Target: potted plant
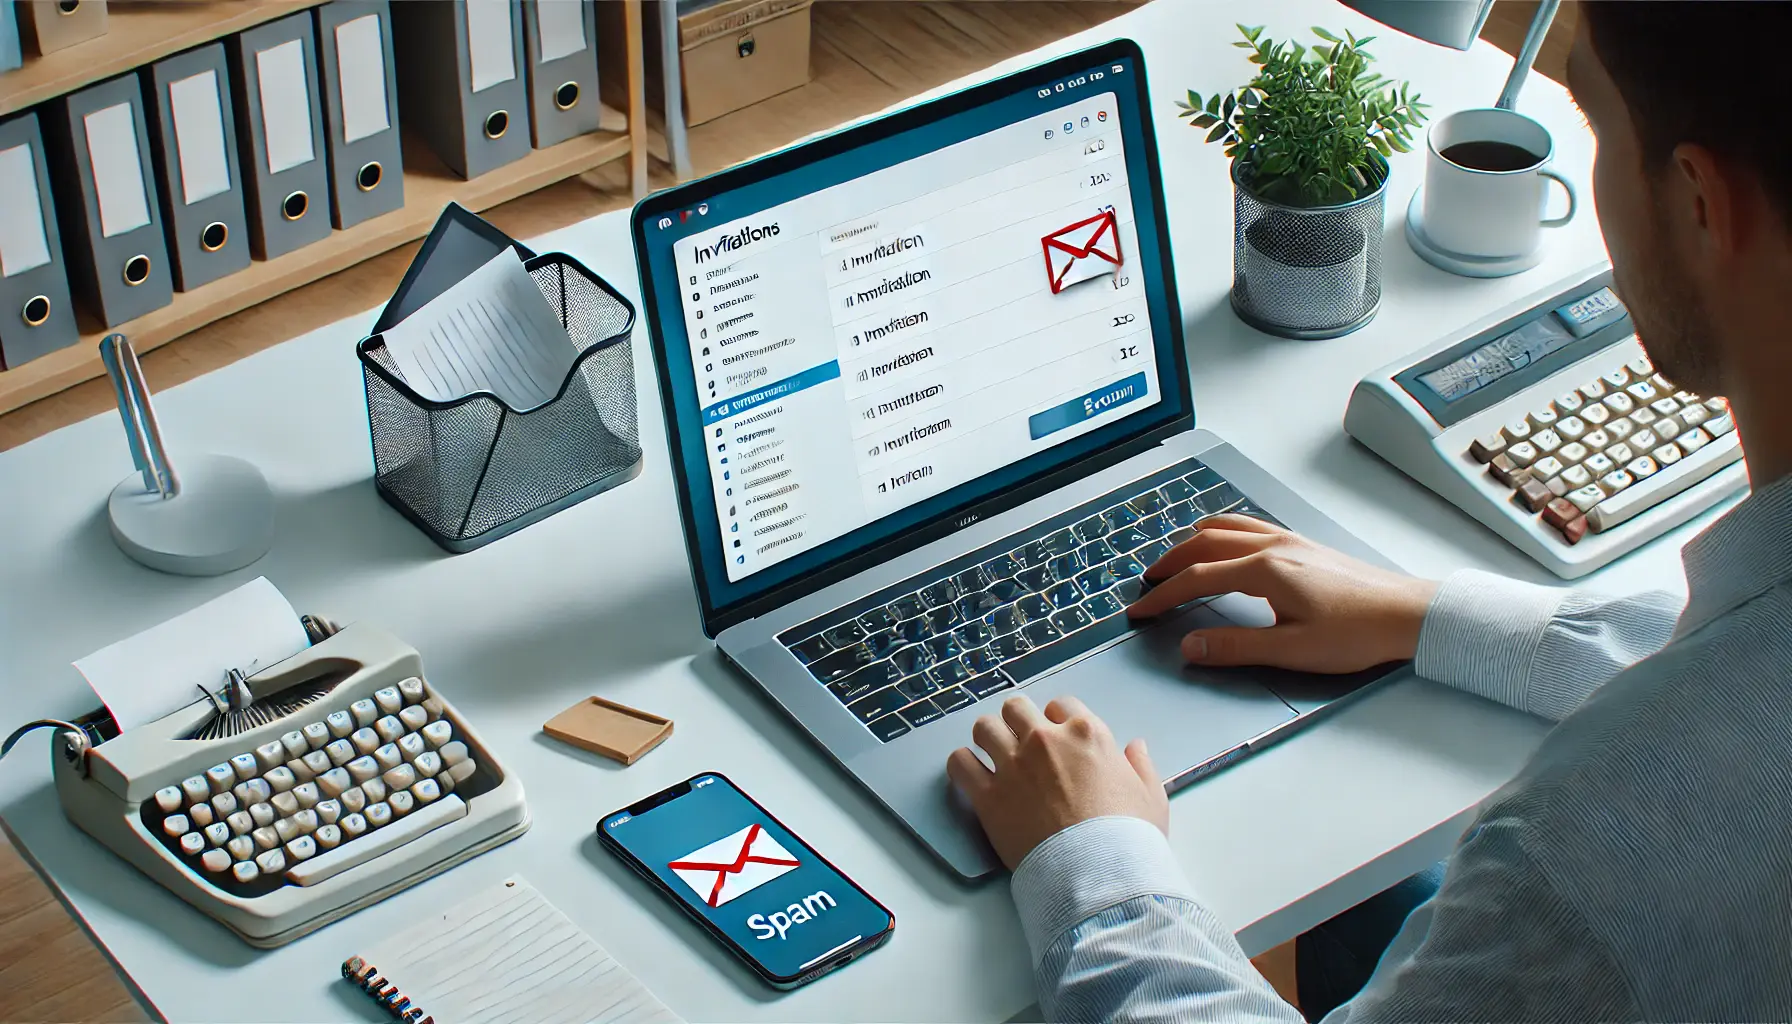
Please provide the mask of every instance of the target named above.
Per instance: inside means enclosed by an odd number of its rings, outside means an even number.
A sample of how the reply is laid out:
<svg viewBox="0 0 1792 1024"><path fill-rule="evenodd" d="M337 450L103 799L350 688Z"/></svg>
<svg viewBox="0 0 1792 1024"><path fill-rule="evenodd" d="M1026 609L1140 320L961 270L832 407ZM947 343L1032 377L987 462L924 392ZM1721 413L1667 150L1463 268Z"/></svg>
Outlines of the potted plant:
<svg viewBox="0 0 1792 1024"><path fill-rule="evenodd" d="M1252 51L1248 60L1259 67L1255 78L1235 90L1206 97L1190 90L1180 115L1207 132L1206 141L1224 143L1235 188L1235 270L1231 301L1239 317L1256 328L1290 338L1328 338L1351 332L1373 319L1381 298L1380 249L1390 155L1411 151L1412 131L1425 121L1427 107L1409 85L1366 70L1373 57L1365 48L1375 37L1338 36L1318 26L1311 30L1321 42L1311 45L1263 38L1263 27L1238 26L1245 39L1232 45Z"/></svg>

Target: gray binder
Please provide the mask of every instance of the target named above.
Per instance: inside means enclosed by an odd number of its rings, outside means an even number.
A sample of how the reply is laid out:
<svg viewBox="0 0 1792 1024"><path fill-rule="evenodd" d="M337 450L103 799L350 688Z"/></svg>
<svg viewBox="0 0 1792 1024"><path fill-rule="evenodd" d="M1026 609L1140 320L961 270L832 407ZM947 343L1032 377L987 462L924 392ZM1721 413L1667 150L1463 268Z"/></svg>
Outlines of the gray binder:
<svg viewBox="0 0 1792 1024"><path fill-rule="evenodd" d="M583 0L523 0L524 38L527 61L531 136L537 150L599 129L600 111L594 7Z"/></svg>
<svg viewBox="0 0 1792 1024"><path fill-rule="evenodd" d="M15 368L30 360L78 342L78 331L71 302L52 197L45 151L36 113L28 112L0 122L0 366Z"/></svg>
<svg viewBox="0 0 1792 1024"><path fill-rule="evenodd" d="M19 68L22 63L22 50L16 11L12 3L0 2L0 72Z"/></svg>
<svg viewBox="0 0 1792 1024"><path fill-rule="evenodd" d="M161 187L159 192L177 290L184 292L249 266L250 253L226 58L222 44L212 43L141 69L152 130L152 151Z"/></svg>
<svg viewBox="0 0 1792 1024"><path fill-rule="evenodd" d="M400 102L406 122L416 129L442 161L461 177L471 178L525 156L531 149L525 125L527 98L519 0L433 0L429 2L400 2L392 7Z"/></svg>
<svg viewBox="0 0 1792 1024"><path fill-rule="evenodd" d="M45 55L103 35L109 27L106 0L19 0L17 7L21 37L37 55Z"/></svg>
<svg viewBox="0 0 1792 1024"><path fill-rule="evenodd" d="M331 213L334 226L342 229L376 216L400 209L404 203L404 181L390 15L387 0L337 0L314 9L321 72L320 84L324 102L326 146L331 185Z"/></svg>
<svg viewBox="0 0 1792 1024"><path fill-rule="evenodd" d="M53 190L71 291L80 307L110 328L172 302L172 278L157 200L144 107L138 76L127 74L45 104L43 127L52 169Z"/></svg>
<svg viewBox="0 0 1792 1024"><path fill-rule="evenodd" d="M325 150L312 19L309 10L249 29L226 41L239 139L242 144L240 165L252 254L258 259L272 259L327 237L332 227L326 210L329 180Z"/></svg>

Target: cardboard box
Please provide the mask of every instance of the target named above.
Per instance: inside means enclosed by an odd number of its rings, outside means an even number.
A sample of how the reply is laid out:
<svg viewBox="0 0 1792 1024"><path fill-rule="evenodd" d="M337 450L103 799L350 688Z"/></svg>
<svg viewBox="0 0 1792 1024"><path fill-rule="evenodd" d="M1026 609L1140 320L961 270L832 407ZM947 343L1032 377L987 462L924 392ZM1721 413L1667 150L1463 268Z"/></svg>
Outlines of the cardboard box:
<svg viewBox="0 0 1792 1024"><path fill-rule="evenodd" d="M680 2L679 32L686 125L700 124L810 82L811 0L723 0L707 3ZM660 13L655 3L647 3L643 12L647 99L650 109L664 109L660 52ZM611 78L624 67L622 27L619 12L607 17L605 8L621 6L599 4L600 69L608 92L613 88Z"/></svg>

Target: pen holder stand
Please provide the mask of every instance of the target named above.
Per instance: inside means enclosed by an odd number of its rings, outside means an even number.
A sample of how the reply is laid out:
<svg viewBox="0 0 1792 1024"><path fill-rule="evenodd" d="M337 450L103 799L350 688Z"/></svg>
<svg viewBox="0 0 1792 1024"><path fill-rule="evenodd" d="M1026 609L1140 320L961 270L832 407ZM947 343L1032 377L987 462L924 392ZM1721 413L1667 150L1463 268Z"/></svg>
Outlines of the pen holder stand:
<svg viewBox="0 0 1792 1024"><path fill-rule="evenodd" d="M569 255L553 252L531 258L524 265L561 320L579 354L556 398L533 410L519 413L486 391L443 402L424 398L408 385L379 333L362 341L356 349L362 365L378 493L444 549L458 553L476 549L636 476L641 465L631 336L636 311L628 301Z"/></svg>

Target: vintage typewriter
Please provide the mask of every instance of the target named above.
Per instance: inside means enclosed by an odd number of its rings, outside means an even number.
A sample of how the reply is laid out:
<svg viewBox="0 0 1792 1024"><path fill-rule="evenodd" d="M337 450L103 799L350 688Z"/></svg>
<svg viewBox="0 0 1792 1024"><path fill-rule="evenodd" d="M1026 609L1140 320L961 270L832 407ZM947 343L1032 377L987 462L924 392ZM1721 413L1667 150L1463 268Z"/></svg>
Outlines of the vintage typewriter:
<svg viewBox="0 0 1792 1024"><path fill-rule="evenodd" d="M164 886L259 948L279 946L522 834L531 824L519 778L504 769L465 719L424 680L418 652L366 623L339 629L327 620L305 616L311 647L249 678L234 671L217 691L200 685L204 697L161 720L121 732L104 710L72 722L40 721L19 728L0 748L1 757L28 731L44 727L58 729L52 748L55 783L68 819Z"/></svg>

